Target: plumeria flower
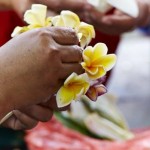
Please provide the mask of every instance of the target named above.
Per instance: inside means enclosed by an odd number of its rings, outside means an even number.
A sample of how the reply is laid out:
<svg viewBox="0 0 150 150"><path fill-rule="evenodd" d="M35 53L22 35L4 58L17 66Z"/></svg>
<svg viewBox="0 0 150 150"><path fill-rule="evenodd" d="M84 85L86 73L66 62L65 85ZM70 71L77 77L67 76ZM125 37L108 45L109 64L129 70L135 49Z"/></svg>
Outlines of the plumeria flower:
<svg viewBox="0 0 150 150"><path fill-rule="evenodd" d="M86 95L90 100L95 101L96 101L98 97L104 95L106 92L107 94L107 89L102 83L105 81L106 77L105 76L101 78L93 81L93 79L90 83L91 85L89 89L86 94Z"/></svg>
<svg viewBox="0 0 150 150"><path fill-rule="evenodd" d="M64 83L64 84L59 90L57 93L56 98L58 108L59 107L63 107L68 105L74 100L79 100L82 95L86 95L85 94L88 90L90 86L89 79L86 73L79 75L75 74L77 73L72 73L66 80Z"/></svg>
<svg viewBox="0 0 150 150"><path fill-rule="evenodd" d="M89 77L89 78L93 80L98 79L104 76L106 73L108 71L115 65L116 61L116 56L115 54L111 54L107 55L108 48L107 47L104 43L100 43L96 44L94 47L88 46L83 52L83 58L84 62L81 63L82 66L85 70Z"/></svg>
<svg viewBox="0 0 150 150"><path fill-rule="evenodd" d="M95 31L93 26L83 22L80 22L80 20L78 16L74 13L70 11L66 10L67 11L62 11L60 15L53 17L52 20L53 25L59 27L57 26L62 27L69 27L75 29L78 35L81 46L81 47L85 47L86 46L91 42L92 38L95 38Z"/></svg>
<svg viewBox="0 0 150 150"><path fill-rule="evenodd" d="M69 27L73 29L77 28L80 24L80 20L78 16L74 13L68 10L64 10L66 11L61 11L60 15L53 17L52 20L53 26L60 27Z"/></svg>
<svg viewBox="0 0 150 150"><path fill-rule="evenodd" d="M31 8L31 10L27 10L24 15L24 21L28 24L29 24L28 26L20 27L16 27L14 31L11 36L13 37L17 35L27 31L35 28L39 28L44 27L51 26L52 22L51 24L51 17L46 18L47 10L47 6L39 4L33 4Z"/></svg>
<svg viewBox="0 0 150 150"><path fill-rule="evenodd" d="M92 38L95 38L95 31L93 26L84 22L81 22L80 25L77 30L79 31L77 31L80 36L80 44L82 48L83 46L83 48L89 44L91 42Z"/></svg>
<svg viewBox="0 0 150 150"><path fill-rule="evenodd" d="M101 84L102 85L92 86L90 87L86 94L86 95L90 100L95 101L96 101L98 97L103 95L108 92L107 91L107 90L105 86Z"/></svg>

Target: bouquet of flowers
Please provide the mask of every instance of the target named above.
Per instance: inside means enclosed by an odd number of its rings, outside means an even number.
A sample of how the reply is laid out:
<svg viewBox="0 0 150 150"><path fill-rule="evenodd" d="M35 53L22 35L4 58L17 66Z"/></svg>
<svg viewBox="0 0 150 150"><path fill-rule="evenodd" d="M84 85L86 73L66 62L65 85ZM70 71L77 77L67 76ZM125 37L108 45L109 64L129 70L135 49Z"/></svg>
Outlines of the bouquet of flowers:
<svg viewBox="0 0 150 150"><path fill-rule="evenodd" d="M29 25L22 27L17 27L15 28L13 34L12 32L12 37L16 36L24 32L38 28L47 27L47 26L52 27L66 27L71 28L76 31L76 33L78 37L80 46L83 48L82 54L83 58L81 65L85 71L86 72L78 76L77 74L73 72L65 81L63 85L56 94L56 99L58 107L63 107L70 104L73 100L80 100L82 96L87 96L91 100L96 101L98 96L103 95L107 91L105 86L103 85L102 84L104 80L105 76L107 72L108 71L112 69L116 62L116 58L115 54L111 54L107 55L108 50L107 46L103 43L97 43L94 47L90 46L88 46L91 41L95 36L95 31L93 26L84 22L81 22L79 18L76 14L72 12L67 10L60 13L60 15L52 17L46 17L47 11L47 7L43 5L37 4L33 4L31 10L26 10L24 17L25 22Z"/></svg>

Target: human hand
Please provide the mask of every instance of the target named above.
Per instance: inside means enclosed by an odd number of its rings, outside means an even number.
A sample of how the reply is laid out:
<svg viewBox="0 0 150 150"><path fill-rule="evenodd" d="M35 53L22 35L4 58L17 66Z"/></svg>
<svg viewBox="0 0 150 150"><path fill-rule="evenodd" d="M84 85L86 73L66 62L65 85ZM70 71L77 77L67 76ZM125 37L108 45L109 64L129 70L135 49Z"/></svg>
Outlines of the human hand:
<svg viewBox="0 0 150 150"><path fill-rule="evenodd" d="M115 10L113 14L105 15L101 13L92 6L90 4L86 4L86 10L82 13L84 13L84 17L88 23L92 24L99 30L105 33L110 34L120 34L131 30L137 27L138 26L143 26L147 24L150 21L148 15L150 12L149 13L150 3L146 0L137 0L137 1L139 8L139 16L136 18L134 18L118 10Z"/></svg>
<svg viewBox="0 0 150 150"><path fill-rule="evenodd" d="M26 10L30 8L33 3L37 3L46 5L47 7L48 5L49 10L56 12L61 12L59 11L67 9L72 10L76 12L81 12L83 10L85 2L87 1L85 0L75 0L77 1L71 0L43 0L45 1L41 0L20 0L22 1L18 0L10 0L12 6L11 6L20 17L22 18L24 13L25 13Z"/></svg>
<svg viewBox="0 0 150 150"><path fill-rule="evenodd" d="M14 38L1 48L0 55L0 68L1 68L0 72L1 76L0 83L0 87L2 95L1 100L2 98L4 102L7 106L8 104L13 106L12 110L20 109L27 106L38 104L44 102L51 96L56 93L67 77L73 72L75 72L79 74L82 73L82 66L78 63L82 60L81 48L75 44L78 44L78 39L75 32L71 29L65 28L60 28L50 27L48 28L35 29L22 34Z"/></svg>
<svg viewBox="0 0 150 150"><path fill-rule="evenodd" d="M34 105L27 107L24 108L20 110L13 110L13 115L2 124L2 126L13 129L14 130L28 130L33 128L37 125L39 121L41 122L45 122L49 121L52 117L53 115L53 111L63 111L70 107L68 106L64 108L61 108L61 109L57 107L55 96L51 97L46 103L38 104L39 105Z"/></svg>
<svg viewBox="0 0 150 150"><path fill-rule="evenodd" d="M18 15L18 16L22 18L26 10L28 10L31 6L33 2L33 0L10 0L11 6L11 7Z"/></svg>
<svg viewBox="0 0 150 150"><path fill-rule="evenodd" d="M71 10L76 12L78 11L82 11L84 7L84 5L86 2L86 0L75 0L77 1L71 0L48 0L42 1L44 0L32 0L35 2L33 3L38 3L42 4L47 5L49 9L55 11L55 12L59 12L63 10Z"/></svg>

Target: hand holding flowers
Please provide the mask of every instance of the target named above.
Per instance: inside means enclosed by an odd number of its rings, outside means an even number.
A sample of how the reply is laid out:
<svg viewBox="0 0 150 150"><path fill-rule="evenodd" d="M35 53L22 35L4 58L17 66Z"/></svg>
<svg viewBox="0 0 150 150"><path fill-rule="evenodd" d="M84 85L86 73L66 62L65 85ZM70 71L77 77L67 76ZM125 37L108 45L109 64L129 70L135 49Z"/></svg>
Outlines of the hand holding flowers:
<svg viewBox="0 0 150 150"><path fill-rule="evenodd" d="M106 93L106 88L102 85L101 80L101 78L105 76L107 71L109 71L114 65L116 61L116 56L113 54L107 55L107 50L108 52L107 46L103 43L99 43L94 46L95 47L88 46L92 39L93 38L95 38L95 31L93 26L86 23L80 21L79 17L74 13L70 11L62 11L59 16L51 17L46 18L47 7L43 5L35 4L34 6L33 4L31 10L26 11L25 16L24 14L24 19L29 25L22 27L16 27L13 33L12 32L12 37L13 37L29 30L50 26L59 27L66 27L71 28L75 30L78 36L81 47L84 48L82 56L83 56L83 62L80 62L84 70L85 68L85 73L80 75L75 74L77 73L72 73L66 80L63 85L59 90L56 95L56 98L58 107L63 107L69 104L74 100L79 100L81 96L86 95L90 98L94 97L93 101L94 100L96 100L98 96L103 94ZM97 82L97 84L93 84L93 82ZM94 96L91 96L93 93L94 90Z"/></svg>

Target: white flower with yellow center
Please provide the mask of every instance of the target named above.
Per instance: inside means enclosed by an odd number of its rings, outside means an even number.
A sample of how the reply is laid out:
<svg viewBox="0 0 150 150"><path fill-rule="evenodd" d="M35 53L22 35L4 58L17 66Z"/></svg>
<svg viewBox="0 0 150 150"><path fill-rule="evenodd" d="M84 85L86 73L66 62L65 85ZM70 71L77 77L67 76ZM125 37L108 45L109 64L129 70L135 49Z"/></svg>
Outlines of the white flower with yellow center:
<svg viewBox="0 0 150 150"><path fill-rule="evenodd" d="M90 86L89 79L86 73L85 73L81 75L77 75L76 73L72 73L66 80L64 83L64 84L57 93L56 98L58 108L59 107L63 107L69 105L73 100L77 100L78 99L83 95L85 95L88 90Z"/></svg>
<svg viewBox="0 0 150 150"><path fill-rule="evenodd" d="M85 47L86 46L91 42L92 38L95 38L95 31L93 26L84 22L81 22L78 28L78 31L77 31L80 36L80 43L81 47Z"/></svg>
<svg viewBox="0 0 150 150"><path fill-rule="evenodd" d="M53 25L57 27L69 27L73 29L77 28L80 24L80 20L78 16L79 15L77 15L74 13L70 11L66 10L67 11L61 11L60 15L53 17L52 20Z"/></svg>
<svg viewBox="0 0 150 150"><path fill-rule="evenodd" d="M31 8L31 10L27 10L24 15L24 21L28 24L29 24L28 26L20 27L16 27L11 36L13 37L19 34L35 28L39 28L44 27L51 26L51 19L50 17L46 18L47 10L47 6L39 4L33 4Z"/></svg>
<svg viewBox="0 0 150 150"><path fill-rule="evenodd" d="M84 62L81 63L82 67L84 68L90 79L94 80L98 79L102 77L106 74L106 72L112 69L116 62L116 55L114 54L109 54L107 55L108 48L107 47L104 43L100 43L96 44L93 48L92 46L88 46L83 52L83 58Z"/></svg>

